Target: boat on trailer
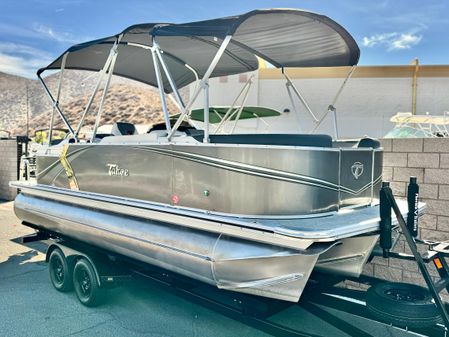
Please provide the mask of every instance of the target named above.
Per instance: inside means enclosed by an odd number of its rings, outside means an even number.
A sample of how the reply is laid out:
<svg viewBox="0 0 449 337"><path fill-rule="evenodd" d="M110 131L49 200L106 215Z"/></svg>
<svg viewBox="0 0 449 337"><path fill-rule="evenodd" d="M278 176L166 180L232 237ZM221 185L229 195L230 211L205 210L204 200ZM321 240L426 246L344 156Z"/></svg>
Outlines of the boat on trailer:
<svg viewBox="0 0 449 337"><path fill-rule="evenodd" d="M346 30L327 17L306 11L289 9L268 9L219 19L181 24L150 23L132 26L117 35L73 46L45 68L38 71L38 77L53 104L48 143L52 145L52 130L58 115L69 131L69 136L58 144L41 147L36 154L37 170L35 181L10 183L21 190L14 203L16 215L27 225L57 237L80 242L179 273L224 289L294 302L298 301L312 270L347 276L359 276L379 237L379 192L382 174L382 150L377 140L366 138L351 142L340 141L328 135L306 134L223 134L209 133L208 79L257 70L259 57L282 69L288 84L287 67L355 66L359 58L358 45ZM126 121L118 122L113 126L111 135L97 135L107 91L113 74L133 79L158 88L166 127L154 127L144 134L138 134L134 125ZM61 80L66 69L99 71L98 81L76 128L68 122L59 104L60 84L56 96L50 91L41 75L45 70L60 69ZM78 136L99 89L103 89L91 138L84 141ZM190 118L193 105L201 94L204 101L202 130L196 129ZM179 89L195 81L199 82L188 103L183 102ZM175 122L171 120L166 101L171 96L180 112ZM226 114L221 118L233 121ZM406 203L400 205L406 213Z"/></svg>

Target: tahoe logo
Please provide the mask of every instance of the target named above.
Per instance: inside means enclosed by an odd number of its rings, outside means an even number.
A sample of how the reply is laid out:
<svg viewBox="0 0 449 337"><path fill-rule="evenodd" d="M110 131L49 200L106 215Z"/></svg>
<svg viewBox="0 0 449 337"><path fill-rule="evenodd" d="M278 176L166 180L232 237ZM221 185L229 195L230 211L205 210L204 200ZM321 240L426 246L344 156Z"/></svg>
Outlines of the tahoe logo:
<svg viewBox="0 0 449 337"><path fill-rule="evenodd" d="M364 166L363 164L359 162L355 162L351 167L351 170L352 174L356 180L363 174L364 170Z"/></svg>
<svg viewBox="0 0 449 337"><path fill-rule="evenodd" d="M125 176L125 177L129 176L129 171L130 170L121 168L116 164L111 164L109 163L105 165L108 167L108 172L109 176Z"/></svg>

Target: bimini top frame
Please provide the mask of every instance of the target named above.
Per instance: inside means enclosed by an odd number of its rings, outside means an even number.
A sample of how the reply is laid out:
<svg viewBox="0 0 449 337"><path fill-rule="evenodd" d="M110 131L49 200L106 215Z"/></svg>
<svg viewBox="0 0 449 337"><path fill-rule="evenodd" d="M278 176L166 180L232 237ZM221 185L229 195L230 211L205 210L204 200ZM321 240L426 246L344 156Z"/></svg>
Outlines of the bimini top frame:
<svg viewBox="0 0 449 337"><path fill-rule="evenodd" d="M258 66L257 56L279 68L300 67L350 66L358 62L360 52L356 43L349 33L337 23L325 16L305 11L292 9L270 9L253 11L240 15L204 21L181 24L152 23L132 26L117 35L76 45L70 48L48 66L38 71L38 75L54 105L55 110L59 113L72 135L76 138L80 127L75 132L68 124L59 106L58 99L54 99L40 76L46 69L76 69L101 71L100 84L104 74L108 74L105 86L107 90L110 74L127 77L159 88L170 139L184 118L202 89L206 93L204 103L208 103L208 78L236 74L256 70ZM181 111L181 115L174 127L170 130L164 94L172 92ZM193 99L185 106L177 90L197 79L201 79L197 91L192 95ZM206 119L205 142L208 136ZM205 119L209 116L205 107Z"/></svg>

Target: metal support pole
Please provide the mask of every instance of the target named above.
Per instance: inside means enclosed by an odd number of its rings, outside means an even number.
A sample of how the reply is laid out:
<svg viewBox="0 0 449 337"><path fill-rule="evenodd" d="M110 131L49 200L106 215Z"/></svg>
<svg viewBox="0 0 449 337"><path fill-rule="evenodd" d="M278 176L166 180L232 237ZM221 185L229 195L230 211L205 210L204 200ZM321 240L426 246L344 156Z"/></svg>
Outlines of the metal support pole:
<svg viewBox="0 0 449 337"><path fill-rule="evenodd" d="M173 96L172 94L169 94L167 95L171 102L176 106L179 111L183 111L181 110L184 108L179 106L177 101L176 100ZM196 129L198 128L196 124L190 119L188 119L187 122Z"/></svg>
<svg viewBox="0 0 449 337"><path fill-rule="evenodd" d="M418 265L420 271L423 277L434 300L435 305L436 305L440 312L446 329L449 329L449 317L445 305L436 289L434 282L425 265L422 257L420 253L418 252L415 241L408 229L405 221L397 204L390 187L384 186L382 188L384 191L386 198L390 204L394 212L403 234L410 249Z"/></svg>
<svg viewBox="0 0 449 337"><path fill-rule="evenodd" d="M417 85L419 66L419 61L417 57L413 62L412 65L413 63L415 67L413 76L412 91L412 114L415 115L416 115L417 98Z"/></svg>
<svg viewBox="0 0 449 337"><path fill-rule="evenodd" d="M60 96L61 92L63 75L65 68L67 56L68 56L69 52L68 52L63 55L63 56L61 64L59 80L58 85L56 100L57 104L59 105ZM48 139L48 143L50 146L52 142L52 138L54 123L54 117L56 110L57 109L53 108L52 111L50 122L49 134Z"/></svg>
<svg viewBox="0 0 449 337"><path fill-rule="evenodd" d="M208 82L204 82L203 86L204 94L204 136L203 141L204 143L208 143L210 142L209 135L209 86Z"/></svg>
<svg viewBox="0 0 449 337"><path fill-rule="evenodd" d="M164 114L164 118L166 126L167 132L170 133L171 129L169 112L168 109L165 95L164 86L159 66L158 56L157 54L156 47L151 50L152 53L154 68L156 76L159 91L162 108Z"/></svg>
<svg viewBox="0 0 449 337"><path fill-rule="evenodd" d="M298 112L298 111L292 95L290 87L290 83L287 81L285 85L286 85L286 89L290 100L292 105L292 107L296 115Z"/></svg>
<svg viewBox="0 0 449 337"><path fill-rule="evenodd" d="M235 119L235 122L231 131L231 134L233 134L236 128L238 122L241 116L241 114L247 101L248 97L248 95L246 95L238 111L237 115Z"/></svg>
<svg viewBox="0 0 449 337"><path fill-rule="evenodd" d="M335 140L338 140L339 136L338 131L337 114L337 111L335 107L331 105L328 108L331 112L332 110L333 118Z"/></svg>
<svg viewBox="0 0 449 337"><path fill-rule="evenodd" d="M176 131L186 115L187 115L189 110L197 98L204 85L208 80L220 59L224 52L232 37L231 35L226 36L214 57L212 61L202 79L197 89L193 94L191 99L178 119L172 129L168 137L168 140L171 140L172 136Z"/></svg>
<svg viewBox="0 0 449 337"><path fill-rule="evenodd" d="M38 78L44 89L47 95L51 101L53 106L57 111L66 127L72 135L74 138L76 142L77 138L74 132L74 131L64 115L57 102L53 97L49 89L40 75L41 74L38 74Z"/></svg>
<svg viewBox="0 0 449 337"><path fill-rule="evenodd" d="M112 58L111 64L108 71L108 77L106 81L106 83L103 89L103 93L99 106L94 127L91 138L91 142L93 143L99 126L101 115L103 110L104 104L109 87L115 65L115 64L117 57L117 51L118 50L114 49L115 52Z"/></svg>
<svg viewBox="0 0 449 337"><path fill-rule="evenodd" d="M347 75L345 79L334 97L333 101L332 102L329 106L335 107L337 101L340 96L341 93L346 85L346 84L351 77L356 68L356 66L352 66ZM314 133L316 131L330 111L329 108L326 112L320 119L315 127L310 133Z"/></svg>
<svg viewBox="0 0 449 337"><path fill-rule="evenodd" d="M170 99L175 102L175 104L181 113L185 110L184 107L184 103L180 94L176 86L176 82L174 81L172 76L168 68L162 55L164 51L160 49L160 48L156 40L153 36L152 43L152 47L136 43L128 42L128 45L150 50L156 52L158 58L163 70L166 75L169 82L172 90L175 96L175 99L170 95ZM181 60L170 55L169 55L172 59L181 64L191 71L194 75L197 82L198 80L198 75L195 69L187 64ZM152 62L155 62L154 57ZM190 121L188 122L193 125Z"/></svg>
<svg viewBox="0 0 449 337"><path fill-rule="evenodd" d="M117 51L116 51L118 43L118 41L116 41L110 51L110 53L102 69L99 73L99 77L97 81L97 83L94 89L92 94L89 99L85 109L81 117L80 121L76 130L75 134L77 137L79 133L83 124L85 118L87 114L90 109L96 95L102 82L105 75L111 64L113 56L115 55Z"/></svg>
<svg viewBox="0 0 449 337"><path fill-rule="evenodd" d="M292 95L289 82L286 82L286 89L292 106L294 114L295 114L295 118L298 124L298 128L299 132L302 132L301 123L299 116L298 110L295 102Z"/></svg>
<svg viewBox="0 0 449 337"><path fill-rule="evenodd" d="M224 123L232 118L231 112L232 112L239 98L243 95L244 97L243 101L246 101L246 97L248 96L251 85L253 82L254 75L252 75L245 84L242 89L237 96L230 107L228 109L224 116L217 127L214 133L215 134L217 134L222 127Z"/></svg>
<svg viewBox="0 0 449 337"><path fill-rule="evenodd" d="M153 49L155 52L164 71L169 82L175 98L177 102L180 107L184 107L184 104L182 99L177 88L176 84L171 75L171 74L168 69L163 59L161 51L157 43L156 43L153 38ZM197 72L191 67L187 67L195 73ZM197 74L195 77L197 78Z"/></svg>
<svg viewBox="0 0 449 337"><path fill-rule="evenodd" d="M287 82L289 85L293 90L297 96L300 101L308 112L315 122L318 122L318 120L315 115L312 111L310 107L304 98L291 80L289 76L282 70L282 72L287 81Z"/></svg>

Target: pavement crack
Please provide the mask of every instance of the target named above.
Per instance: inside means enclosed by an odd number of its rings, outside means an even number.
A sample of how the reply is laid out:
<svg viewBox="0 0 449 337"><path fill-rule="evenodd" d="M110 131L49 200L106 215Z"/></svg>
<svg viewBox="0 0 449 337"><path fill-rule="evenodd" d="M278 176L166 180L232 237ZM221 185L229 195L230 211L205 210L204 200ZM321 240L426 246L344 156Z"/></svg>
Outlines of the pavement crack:
<svg viewBox="0 0 449 337"><path fill-rule="evenodd" d="M74 336L83 332L88 331L97 327L105 324L114 320L115 319L111 318L104 321L98 323L86 328L81 329L77 331L64 335L60 336L63 337Z"/></svg>

